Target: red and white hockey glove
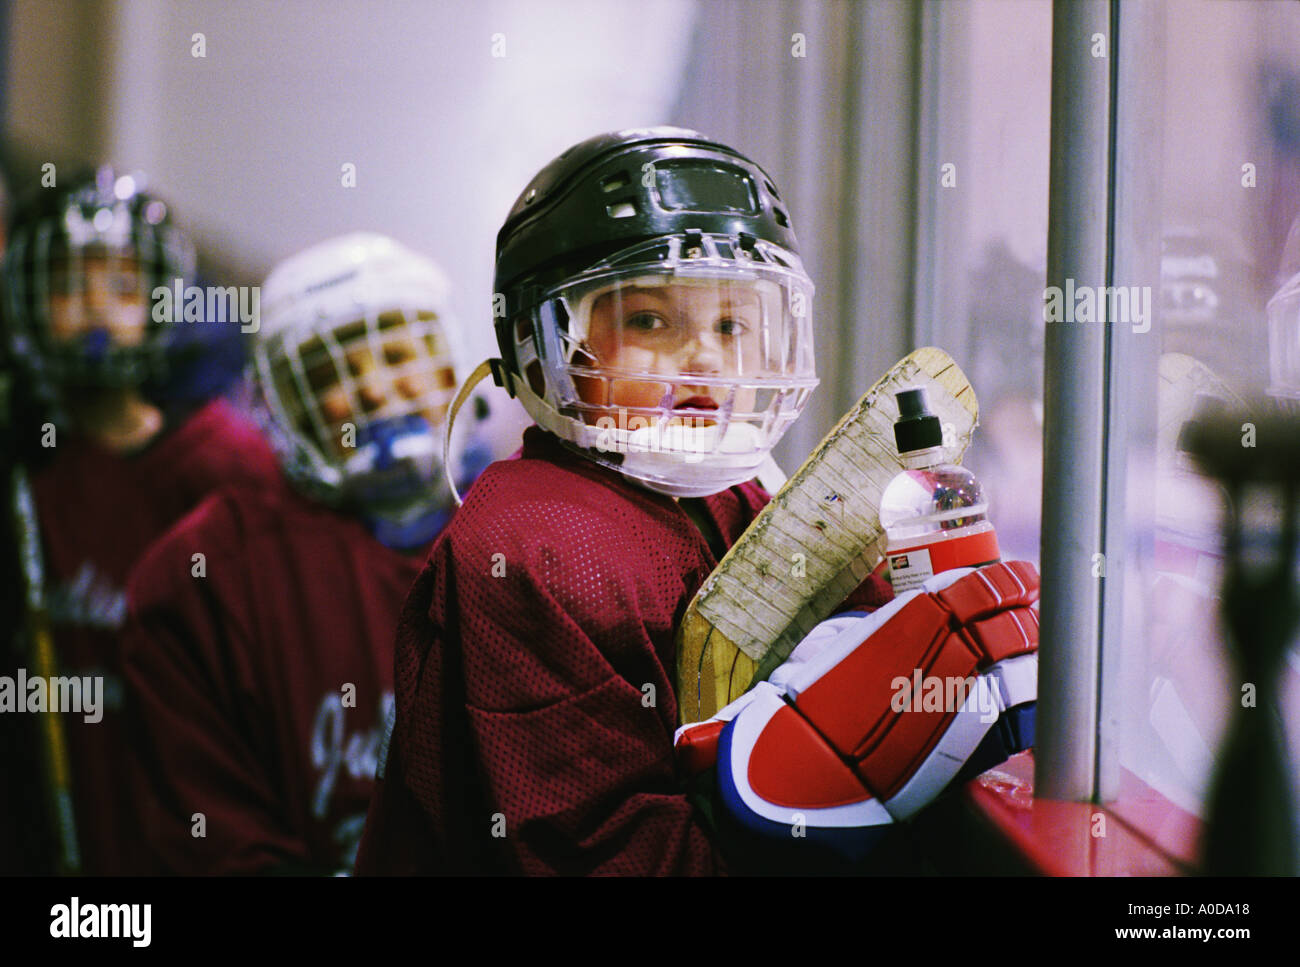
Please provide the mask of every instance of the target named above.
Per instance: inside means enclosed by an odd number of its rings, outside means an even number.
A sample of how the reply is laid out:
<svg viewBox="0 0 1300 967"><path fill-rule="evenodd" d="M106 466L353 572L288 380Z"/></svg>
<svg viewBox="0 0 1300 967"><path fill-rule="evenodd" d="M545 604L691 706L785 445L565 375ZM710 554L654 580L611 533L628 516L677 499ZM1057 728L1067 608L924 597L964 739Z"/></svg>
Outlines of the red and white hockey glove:
<svg viewBox="0 0 1300 967"><path fill-rule="evenodd" d="M974 776L1032 745L1037 671L1038 616L1031 606L1039 597L1039 574L1025 561L943 572L871 614L846 613L819 624L772 675L706 722L681 727L675 736L679 761L693 773L717 763L719 791L726 809L748 829L776 837L804 836L852 857L864 856L888 825L911 816L937 797L954 778Z"/></svg>

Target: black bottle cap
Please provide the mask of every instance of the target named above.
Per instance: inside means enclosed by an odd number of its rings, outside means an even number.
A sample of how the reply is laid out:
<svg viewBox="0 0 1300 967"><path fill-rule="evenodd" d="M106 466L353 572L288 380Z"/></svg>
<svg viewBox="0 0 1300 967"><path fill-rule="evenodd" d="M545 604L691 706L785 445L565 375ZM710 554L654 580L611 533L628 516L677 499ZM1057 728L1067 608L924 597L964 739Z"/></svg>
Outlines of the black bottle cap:
<svg viewBox="0 0 1300 967"><path fill-rule="evenodd" d="M921 387L896 392L900 415L894 426L895 440L900 454L931 448L942 444L942 429L938 418L929 411L925 388Z"/></svg>

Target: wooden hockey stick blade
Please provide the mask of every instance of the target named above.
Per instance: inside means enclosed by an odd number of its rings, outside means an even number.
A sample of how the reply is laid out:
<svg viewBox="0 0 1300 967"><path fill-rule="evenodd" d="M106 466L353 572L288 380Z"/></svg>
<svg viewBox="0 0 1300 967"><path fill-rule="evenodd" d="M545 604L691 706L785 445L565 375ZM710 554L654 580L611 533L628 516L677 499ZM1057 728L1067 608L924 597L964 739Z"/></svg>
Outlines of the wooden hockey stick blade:
<svg viewBox="0 0 1300 967"><path fill-rule="evenodd" d="M893 425L899 414L894 393L907 388L926 387L931 408L944 427L944 459L956 463L965 451L978 420L978 400L964 373L944 351L930 346L916 350L890 369L843 417L725 555L690 604L677 633L677 689L680 721L685 724L708 718L770 672L817 623L827 617L883 559L883 536L877 516L883 489L902 468L893 437Z"/></svg>

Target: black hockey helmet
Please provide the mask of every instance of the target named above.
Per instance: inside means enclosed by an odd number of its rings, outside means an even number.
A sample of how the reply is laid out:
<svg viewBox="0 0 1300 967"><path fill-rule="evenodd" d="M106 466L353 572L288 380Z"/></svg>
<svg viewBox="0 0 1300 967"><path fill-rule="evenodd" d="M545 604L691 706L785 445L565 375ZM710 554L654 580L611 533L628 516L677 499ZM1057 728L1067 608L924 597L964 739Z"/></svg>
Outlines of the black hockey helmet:
<svg viewBox="0 0 1300 967"><path fill-rule="evenodd" d="M145 192L142 174L120 174L107 166L67 179L61 185L38 188L17 206L11 220L3 263L5 329L14 358L31 373L35 389L41 396L52 397L57 386L67 383L108 386L136 385L160 374L173 327L146 321L142 343L130 346L109 345L103 338L89 338L61 344L53 340L49 298L62 278L65 285L80 284L82 260L92 257L128 257L136 261L143 303L148 308L154 288L192 280L195 257L189 241L173 225L167 203Z"/></svg>
<svg viewBox="0 0 1300 967"><path fill-rule="evenodd" d="M803 268L789 217L769 174L741 153L689 129L661 127L604 133L569 148L537 174L519 196L498 235L493 313L501 360L492 362L494 375L540 425L576 451L650 488L676 496L706 495L751 478L802 409L816 381L812 352L812 283ZM648 299L660 308L642 312Z"/></svg>
<svg viewBox="0 0 1300 967"><path fill-rule="evenodd" d="M494 293L504 296L504 313L496 312L497 339L507 366L517 371L506 320L531 307L546 288L618 251L652 238L695 232L765 240L797 256L798 244L774 181L761 167L734 149L690 129L662 126L618 131L597 135L567 149L539 172L518 197L498 234Z"/></svg>

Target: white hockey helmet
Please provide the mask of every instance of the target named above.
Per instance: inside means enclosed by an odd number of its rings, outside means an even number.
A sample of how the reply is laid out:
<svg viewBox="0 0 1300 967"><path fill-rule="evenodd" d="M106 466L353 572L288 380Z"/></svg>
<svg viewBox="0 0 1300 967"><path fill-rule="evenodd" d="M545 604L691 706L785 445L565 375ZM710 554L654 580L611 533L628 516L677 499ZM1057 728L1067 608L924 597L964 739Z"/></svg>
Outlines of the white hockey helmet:
<svg viewBox="0 0 1300 967"><path fill-rule="evenodd" d="M459 380L446 277L435 264L392 239L373 233L353 233L322 242L279 263L268 276L261 290L261 315L253 356L266 407L272 419L269 430L290 479L314 495L331 503L352 502L372 511L392 510L405 521L424 511L434 495L445 504L438 430Z"/></svg>

